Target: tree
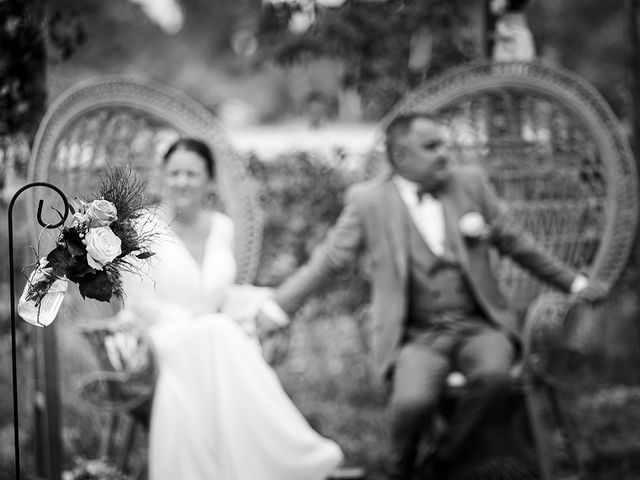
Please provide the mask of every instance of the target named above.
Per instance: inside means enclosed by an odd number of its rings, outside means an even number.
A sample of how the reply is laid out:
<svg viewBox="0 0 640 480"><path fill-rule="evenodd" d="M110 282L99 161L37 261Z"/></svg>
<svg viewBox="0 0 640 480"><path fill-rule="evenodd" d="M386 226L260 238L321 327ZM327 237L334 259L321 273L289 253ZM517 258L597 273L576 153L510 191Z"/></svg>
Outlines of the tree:
<svg viewBox="0 0 640 480"><path fill-rule="evenodd" d="M627 83L627 76L633 67L629 64L628 43L628 22L623 2L608 3L597 0L556 0L552 2L531 2L527 10L528 20L542 58L557 63L578 73L595 86L606 98L619 116L623 118L630 116L631 99Z"/></svg>
<svg viewBox="0 0 640 480"><path fill-rule="evenodd" d="M59 9L47 8L44 0L7 0L0 3L0 135L25 134L29 139L33 136L46 108L46 68L49 55L59 56L63 59L68 58L85 37L82 25L73 17Z"/></svg>
<svg viewBox="0 0 640 480"><path fill-rule="evenodd" d="M326 56L341 60L345 66L342 81L344 88L355 88L363 99L365 110L374 118L384 113L410 88L414 87L428 75L432 75L479 54L477 47L465 33L468 22L468 2L444 0L390 0L378 2L350 0L338 8L323 8L315 3L313 13L313 22L308 30L298 34L290 29L292 19L308 8L309 2L295 0L291 1L265 4L259 32L262 49L262 59L284 66Z"/></svg>
<svg viewBox="0 0 640 480"><path fill-rule="evenodd" d="M10 0L0 3L0 43L2 50L0 58L0 134L13 134L19 132L34 132L44 111L46 99L45 74L46 51L42 26L44 22L43 0Z"/></svg>

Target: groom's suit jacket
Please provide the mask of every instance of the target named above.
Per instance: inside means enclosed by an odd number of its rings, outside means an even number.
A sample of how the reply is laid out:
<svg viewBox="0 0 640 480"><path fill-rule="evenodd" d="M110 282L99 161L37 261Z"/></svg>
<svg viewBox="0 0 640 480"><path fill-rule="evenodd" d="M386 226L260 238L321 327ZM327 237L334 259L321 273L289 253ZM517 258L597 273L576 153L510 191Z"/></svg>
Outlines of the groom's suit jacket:
<svg viewBox="0 0 640 480"><path fill-rule="evenodd" d="M275 300L287 313L293 313L313 290L334 275L339 269L354 262L359 253L365 252L369 256L372 281L372 314L374 323L373 354L374 369L383 376L393 364L405 333L407 320L408 245L410 216L394 181L390 178L353 185L346 193L345 206L336 224L329 233L326 239L314 252L309 262L290 277L275 291ZM446 235L457 250L458 261L474 296L489 322L513 338L518 336L516 319L498 285L490 259L490 250L494 248L502 254L507 254L526 269L563 290L568 291L576 274L537 246L531 238L518 227L496 195L482 171L476 167L452 169L451 176L438 196L444 209ZM469 242L462 235L458 227L460 218L468 212L479 212L490 227L491 233L489 240Z"/></svg>

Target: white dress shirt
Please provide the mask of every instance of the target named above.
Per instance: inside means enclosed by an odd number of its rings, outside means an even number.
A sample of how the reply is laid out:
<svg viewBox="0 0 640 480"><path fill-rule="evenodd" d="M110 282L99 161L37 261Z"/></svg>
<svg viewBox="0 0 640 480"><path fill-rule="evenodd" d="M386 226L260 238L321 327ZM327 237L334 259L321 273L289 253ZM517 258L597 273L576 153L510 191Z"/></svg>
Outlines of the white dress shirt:
<svg viewBox="0 0 640 480"><path fill-rule="evenodd" d="M435 255L440 256L444 255L445 251L445 224L443 207L441 202L428 194L423 194L420 200L418 198L419 184L408 180L398 175L394 175L393 180L407 208L411 218L429 247Z"/></svg>

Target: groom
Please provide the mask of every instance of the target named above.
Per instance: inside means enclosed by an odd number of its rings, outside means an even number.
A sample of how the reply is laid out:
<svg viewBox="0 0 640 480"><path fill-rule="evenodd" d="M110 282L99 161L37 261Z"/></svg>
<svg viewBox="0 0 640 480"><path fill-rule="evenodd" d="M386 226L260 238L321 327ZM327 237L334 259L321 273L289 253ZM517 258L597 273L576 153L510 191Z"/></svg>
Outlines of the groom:
<svg viewBox="0 0 640 480"><path fill-rule="evenodd" d="M572 271L539 248L512 220L478 167L454 168L450 167L443 126L437 118L426 114L414 113L396 117L386 129L386 146L392 174L386 179L354 185L347 191L344 210L323 244L316 249L309 262L276 289L273 303L265 306L262 316L273 319L294 313L309 294L343 267L353 264L358 254L365 253L370 256L372 283L372 313L375 329L373 354L374 367L379 375L391 382L392 436L391 468L393 480L410 479L413 473L420 436L431 420L445 385L446 376L454 369L463 372L469 380L469 396L461 402L438 449L437 464L445 466L453 460L480 421L506 397L510 368L517 354L518 342L517 321L499 288L490 264L490 252L494 250L506 255L542 279L567 292L577 293L589 285L588 279Z"/></svg>

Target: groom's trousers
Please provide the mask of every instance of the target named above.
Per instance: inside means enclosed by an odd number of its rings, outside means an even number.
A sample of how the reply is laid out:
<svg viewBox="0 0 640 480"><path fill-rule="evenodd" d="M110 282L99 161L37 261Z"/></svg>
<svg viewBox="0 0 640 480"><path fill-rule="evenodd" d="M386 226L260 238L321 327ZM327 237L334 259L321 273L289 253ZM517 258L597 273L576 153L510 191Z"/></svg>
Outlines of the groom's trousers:
<svg viewBox="0 0 640 480"><path fill-rule="evenodd" d="M443 442L438 449L437 458L450 463L464 447L470 435L482 420L493 412L500 412L508 399L509 373L514 357L514 349L509 339L482 319L476 319L452 328L410 330L405 343L401 349L394 369L391 400L392 420L392 479L397 480L407 480L411 478L421 437L431 422L445 388L447 375L453 370L461 371L469 381L467 393L461 400L451 420Z"/></svg>

